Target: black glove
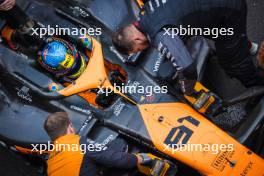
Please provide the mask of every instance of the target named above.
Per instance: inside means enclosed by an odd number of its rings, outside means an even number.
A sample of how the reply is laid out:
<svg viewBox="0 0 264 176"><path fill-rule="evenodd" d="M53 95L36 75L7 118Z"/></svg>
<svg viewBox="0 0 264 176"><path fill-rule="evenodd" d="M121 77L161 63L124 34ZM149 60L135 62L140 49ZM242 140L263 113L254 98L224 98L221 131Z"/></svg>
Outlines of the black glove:
<svg viewBox="0 0 264 176"><path fill-rule="evenodd" d="M190 96L194 94L195 92L194 88L197 81L197 77L198 77L195 64L192 64L186 68L183 69L183 68L178 71L178 77L179 83L181 87L182 92L186 95Z"/></svg>

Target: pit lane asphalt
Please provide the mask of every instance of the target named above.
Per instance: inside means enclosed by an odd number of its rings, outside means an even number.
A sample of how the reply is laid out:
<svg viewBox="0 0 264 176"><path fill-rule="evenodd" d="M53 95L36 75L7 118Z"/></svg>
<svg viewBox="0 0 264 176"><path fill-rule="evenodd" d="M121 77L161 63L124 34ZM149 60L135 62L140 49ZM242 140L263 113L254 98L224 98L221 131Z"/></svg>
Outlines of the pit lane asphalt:
<svg viewBox="0 0 264 176"><path fill-rule="evenodd" d="M2 147L0 147L0 175L3 176L40 176L39 169L38 167L29 165L29 163L25 162L22 158L16 155ZM248 32L250 39L254 41L260 43L263 39L264 41L264 1L262 0L247 0L249 13L248 14Z"/></svg>

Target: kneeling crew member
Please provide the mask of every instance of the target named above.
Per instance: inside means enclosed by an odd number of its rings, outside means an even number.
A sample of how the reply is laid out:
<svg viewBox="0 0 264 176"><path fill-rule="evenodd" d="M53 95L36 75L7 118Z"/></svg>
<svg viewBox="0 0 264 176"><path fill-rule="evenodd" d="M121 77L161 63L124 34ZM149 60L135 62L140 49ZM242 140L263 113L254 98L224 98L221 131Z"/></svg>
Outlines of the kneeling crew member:
<svg viewBox="0 0 264 176"><path fill-rule="evenodd" d="M231 77L236 77L247 87L264 84L264 79L261 75L262 71L255 66L249 54L256 55L258 46L248 40L246 31L247 7L245 0L190 0L186 1L180 0L149 0L144 4L138 21L118 30L113 36L113 42L116 48L121 52L125 54L130 54L141 51L151 46L159 50L160 54L167 58L175 68L175 73L173 79L177 77L181 86L182 91L186 95L191 96L197 92L193 89L196 83L197 75L196 67L192 59L183 42L190 37L192 33L185 36L178 36L173 34L174 28L179 29L182 27L186 29L190 28L201 29L209 28L210 30L224 28L227 30L232 30L232 35L220 35L216 38L211 35L204 36L215 40L216 51L220 64ZM207 95L201 93L201 101L195 104L200 107L204 103L206 99L210 100ZM262 69L264 69L263 65L259 65Z"/></svg>
<svg viewBox="0 0 264 176"><path fill-rule="evenodd" d="M88 176L94 176L98 175L98 170L97 163L104 167L122 169L134 169L142 165L146 164L153 163L149 169L151 171L156 171L152 173L165 173L168 169L168 164L165 163L163 168L158 167L161 160L154 158L148 154L138 154L136 155L118 151L116 151L106 146L101 146L101 149L91 150L87 147L87 151L86 149L85 152L71 148L61 148L51 151L49 158L47 162L48 168L47 172L49 176L77 176L81 175ZM80 146L81 144L88 145L86 137L81 137L75 134L75 130L72 125L68 116L66 112L58 112L53 114L52 114L47 118L45 122L44 127L54 144L61 145ZM156 172L157 168L162 170L164 172Z"/></svg>

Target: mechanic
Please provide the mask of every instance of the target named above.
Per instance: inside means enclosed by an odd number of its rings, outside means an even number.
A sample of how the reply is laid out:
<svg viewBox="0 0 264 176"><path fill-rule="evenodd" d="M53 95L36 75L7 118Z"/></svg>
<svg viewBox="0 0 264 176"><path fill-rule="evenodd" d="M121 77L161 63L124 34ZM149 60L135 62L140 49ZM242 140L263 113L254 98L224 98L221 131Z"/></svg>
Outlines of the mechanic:
<svg viewBox="0 0 264 176"><path fill-rule="evenodd" d="M31 35L33 31L32 32L32 28L34 28L38 27L38 26L35 21L30 18L20 7L16 5L16 0L0 0L0 17L3 17L7 22L7 24L2 31L2 35L5 39L10 47L15 50L18 50L21 46L25 47L29 47L37 49L42 43L42 39L41 41L40 38Z"/></svg>
<svg viewBox="0 0 264 176"><path fill-rule="evenodd" d="M81 144L88 146L84 153L81 149L77 150L72 148L65 148L65 151L63 147L53 147L57 149L51 151L47 162L48 168L47 170L48 176L57 176L66 175L70 176L85 175L89 175L93 176L98 175L97 173L99 168L98 165L101 165L108 168L127 169L127 170L134 169L138 166L139 167L149 167L149 170L154 171L158 169L156 163L161 162L161 160L153 159L150 154L146 154L142 153L136 155L118 151L111 148L111 142L109 146L104 146L97 144L93 142L87 142L86 136L80 136L75 134L75 130L66 112L57 112L48 116L44 124L44 128L50 137L54 144L58 146L61 144L61 146L69 144L73 146L76 145L80 147ZM94 145L94 148L89 145ZM161 169L165 169L165 167Z"/></svg>
<svg viewBox="0 0 264 176"><path fill-rule="evenodd" d="M171 36L172 28L187 27L196 28L220 28L233 29L234 35L224 35L217 38L205 37L215 40L216 51L221 65L230 76L238 78L246 87L264 84L264 78L259 75L263 71L257 68L250 57L250 54L254 55L257 53L258 45L249 41L246 33L247 7L245 0L191 0L187 1L177 0L150 0L145 2L139 16L139 21L133 23L118 30L112 37L113 42L117 50L124 54L132 54L143 50L150 46L155 48L173 65L175 74L171 77L175 78L177 75L183 93L187 95L193 95L197 77L196 67L191 57L184 44L191 35L181 36ZM264 69L263 65L261 68Z"/></svg>

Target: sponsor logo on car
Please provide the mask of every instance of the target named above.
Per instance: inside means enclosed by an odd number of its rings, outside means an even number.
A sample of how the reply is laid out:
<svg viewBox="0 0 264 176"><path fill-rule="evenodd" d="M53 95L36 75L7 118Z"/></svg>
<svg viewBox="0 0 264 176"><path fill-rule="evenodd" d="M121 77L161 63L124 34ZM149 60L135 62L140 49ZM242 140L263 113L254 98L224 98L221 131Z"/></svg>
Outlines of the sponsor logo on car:
<svg viewBox="0 0 264 176"><path fill-rule="evenodd" d="M119 115L125 106L125 104L123 103L118 103L116 106L115 104L114 111L115 116L119 116Z"/></svg>
<svg viewBox="0 0 264 176"><path fill-rule="evenodd" d="M29 93L29 89L30 90L28 87L24 86L23 87L19 89L20 88L16 88L17 92L17 96L23 99L24 100L25 100L31 103L32 101L32 97Z"/></svg>

